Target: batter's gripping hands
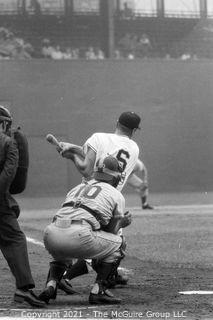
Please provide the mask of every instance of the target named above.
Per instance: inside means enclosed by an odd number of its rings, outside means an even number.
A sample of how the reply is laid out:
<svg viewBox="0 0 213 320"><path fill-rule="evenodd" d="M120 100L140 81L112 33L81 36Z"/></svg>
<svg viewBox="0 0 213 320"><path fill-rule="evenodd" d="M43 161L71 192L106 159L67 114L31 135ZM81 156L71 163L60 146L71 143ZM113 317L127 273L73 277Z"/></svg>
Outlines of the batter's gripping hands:
<svg viewBox="0 0 213 320"><path fill-rule="evenodd" d="M60 154L63 149L63 146L62 148L61 144L54 135L50 134L47 134L46 139L49 143L55 146L57 151L58 151Z"/></svg>

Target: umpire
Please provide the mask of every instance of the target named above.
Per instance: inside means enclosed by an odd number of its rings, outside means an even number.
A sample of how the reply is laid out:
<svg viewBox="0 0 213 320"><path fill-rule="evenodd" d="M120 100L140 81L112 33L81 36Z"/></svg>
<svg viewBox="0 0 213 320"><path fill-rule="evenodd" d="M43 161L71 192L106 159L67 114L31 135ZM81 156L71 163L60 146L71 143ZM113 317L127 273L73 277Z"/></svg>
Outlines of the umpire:
<svg viewBox="0 0 213 320"><path fill-rule="evenodd" d="M35 287L34 281L32 277L29 262L27 248L26 238L24 234L21 230L17 220L20 212L19 205L9 192L10 186L15 176L18 165L19 153L16 142L11 136L11 130L12 118L10 112L4 107L0 105L0 248L16 281L16 290L14 296L14 300L17 302L26 302L35 307L42 307L46 304L38 299L31 289Z"/></svg>

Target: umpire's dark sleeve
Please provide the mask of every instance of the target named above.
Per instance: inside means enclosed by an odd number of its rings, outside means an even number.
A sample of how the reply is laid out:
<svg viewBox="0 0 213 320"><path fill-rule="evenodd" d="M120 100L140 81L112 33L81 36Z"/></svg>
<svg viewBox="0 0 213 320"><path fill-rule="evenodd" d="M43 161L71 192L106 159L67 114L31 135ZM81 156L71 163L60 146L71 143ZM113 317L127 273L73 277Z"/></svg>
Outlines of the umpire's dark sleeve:
<svg viewBox="0 0 213 320"><path fill-rule="evenodd" d="M18 165L19 155L17 145L14 139L9 137L6 137L5 141L4 150L4 160L1 172L0 173L0 193L7 193L9 190L10 185L12 182L15 176Z"/></svg>

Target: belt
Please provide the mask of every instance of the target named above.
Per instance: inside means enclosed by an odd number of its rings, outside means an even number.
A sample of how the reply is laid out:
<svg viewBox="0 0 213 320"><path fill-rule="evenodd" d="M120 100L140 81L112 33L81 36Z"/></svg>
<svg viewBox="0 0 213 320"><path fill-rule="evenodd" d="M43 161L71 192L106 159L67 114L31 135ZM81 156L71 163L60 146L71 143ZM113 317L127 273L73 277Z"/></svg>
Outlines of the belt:
<svg viewBox="0 0 213 320"><path fill-rule="evenodd" d="M53 222L55 225L56 226L60 228L68 228L73 224L84 225L88 225L89 223L87 221L83 220L75 220L65 219L61 219L57 217L55 217L55 220L54 218Z"/></svg>
<svg viewBox="0 0 213 320"><path fill-rule="evenodd" d="M101 221L99 215L92 209L81 203L76 202L72 201L71 201L69 202L68 202L62 205L64 206L61 207L68 207L81 208L85 210L95 217L97 221L101 224Z"/></svg>

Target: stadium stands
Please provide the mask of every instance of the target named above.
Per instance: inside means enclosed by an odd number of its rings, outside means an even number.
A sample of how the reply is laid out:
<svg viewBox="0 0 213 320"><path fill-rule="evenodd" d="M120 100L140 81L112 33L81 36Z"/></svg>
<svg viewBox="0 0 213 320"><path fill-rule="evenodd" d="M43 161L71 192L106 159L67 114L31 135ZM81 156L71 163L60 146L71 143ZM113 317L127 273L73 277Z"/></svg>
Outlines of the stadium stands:
<svg viewBox="0 0 213 320"><path fill-rule="evenodd" d="M7 30L6 34L13 34L14 38L19 40L19 44L11 49L11 41L4 41L4 36L0 32L0 57L17 59L34 58L71 59L85 58L88 59L102 59L106 57L105 47L103 43L104 27L101 15L97 11L83 12L76 12L72 15L62 14L62 11L50 14L47 10L39 14L31 14L31 11L25 15L18 12L12 12L0 15L0 30ZM131 59L140 58L164 58L168 59L172 58L177 59L213 58L212 42L213 28L211 20L204 20L197 17L177 18L164 18L151 15L147 16L137 13L127 19L125 12L122 15L115 12L114 21L114 58L127 58Z"/></svg>

